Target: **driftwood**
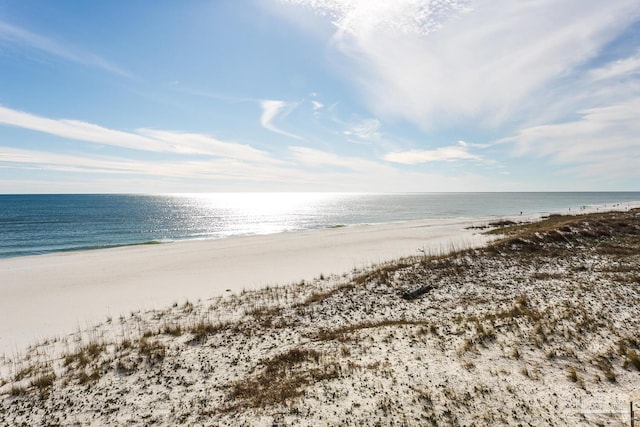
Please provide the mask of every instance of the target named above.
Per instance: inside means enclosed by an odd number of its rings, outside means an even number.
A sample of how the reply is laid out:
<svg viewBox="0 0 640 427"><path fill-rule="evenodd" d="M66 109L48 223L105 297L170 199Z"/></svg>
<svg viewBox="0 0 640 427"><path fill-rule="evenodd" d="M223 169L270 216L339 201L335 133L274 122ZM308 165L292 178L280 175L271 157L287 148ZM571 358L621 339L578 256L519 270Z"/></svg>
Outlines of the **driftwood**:
<svg viewBox="0 0 640 427"><path fill-rule="evenodd" d="M402 294L402 298L406 300L413 300L418 298L428 292L436 286L433 285L424 285L414 290L405 292Z"/></svg>

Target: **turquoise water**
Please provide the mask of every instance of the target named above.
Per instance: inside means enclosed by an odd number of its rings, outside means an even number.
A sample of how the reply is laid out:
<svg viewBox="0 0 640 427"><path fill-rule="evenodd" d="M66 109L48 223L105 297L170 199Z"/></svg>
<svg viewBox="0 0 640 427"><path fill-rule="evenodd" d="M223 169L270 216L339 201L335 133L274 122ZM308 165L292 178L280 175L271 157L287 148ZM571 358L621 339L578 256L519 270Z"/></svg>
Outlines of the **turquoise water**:
<svg viewBox="0 0 640 427"><path fill-rule="evenodd" d="M595 193L442 193L376 194L290 193L245 193L177 195L0 195L0 258L68 251L181 240L222 238L239 235L265 234L368 223L380 223L421 219L513 215L523 213L546 213L584 206L609 204L640 200L640 192L599 192Z"/></svg>

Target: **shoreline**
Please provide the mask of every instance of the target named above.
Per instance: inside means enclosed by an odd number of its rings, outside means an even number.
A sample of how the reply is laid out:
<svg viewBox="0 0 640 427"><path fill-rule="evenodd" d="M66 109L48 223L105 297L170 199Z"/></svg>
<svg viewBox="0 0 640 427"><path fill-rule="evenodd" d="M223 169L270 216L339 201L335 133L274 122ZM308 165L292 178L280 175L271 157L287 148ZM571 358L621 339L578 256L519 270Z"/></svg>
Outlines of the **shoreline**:
<svg viewBox="0 0 640 427"><path fill-rule="evenodd" d="M156 309L185 301L204 300L252 289L309 281L322 275L344 275L378 264L409 256L442 253L486 244L492 238L471 227L484 226L498 217L485 217L411 221L369 225L359 225L260 235L241 236L210 240L192 240L153 245L132 245L106 249L67 252L0 259L0 354L17 353L36 341L67 334L112 317L129 314L134 311ZM500 217L517 221L536 221L544 214ZM595 206L587 210L562 212L578 214L601 210L603 206ZM640 203L617 204L618 209L628 209ZM612 204L605 210L616 210Z"/></svg>
<svg viewBox="0 0 640 427"><path fill-rule="evenodd" d="M598 209L607 209L621 205L630 205L640 203L640 198L629 200L625 198L612 201L572 200L572 205L566 206L567 201L562 203L563 207L557 206L553 207L547 206L543 203L531 206L526 203L518 208L518 204L497 204L502 207L496 211L487 206L485 210L472 209L468 212L448 212L444 214L447 210L425 211L426 217L416 212L408 217L401 215L399 219L379 218L366 220L360 217L358 221L345 218L339 218L347 222L342 222L337 218L334 222L308 224L289 227L280 227L276 230L220 230L208 233L184 234L166 234L130 237L137 234L137 230L129 230L133 233L126 240L112 237L92 239L72 239L68 241L53 242L44 241L43 246L14 247L10 246L4 247L0 250L0 260L25 257L99 250L133 246L188 242L192 241L215 240L249 236L259 236L275 234L284 234L315 230L320 230L367 225L381 225L424 220L432 221L451 220L473 220L480 217L495 219L518 216L518 212L525 217L532 217L539 218L543 215L557 213L568 213L594 211ZM627 193L640 195L640 192L617 192L622 194ZM27 241L29 236L21 236L22 240ZM570 196L581 193L565 193ZM601 192L606 195L611 192ZM468 193L471 195L483 193Z"/></svg>

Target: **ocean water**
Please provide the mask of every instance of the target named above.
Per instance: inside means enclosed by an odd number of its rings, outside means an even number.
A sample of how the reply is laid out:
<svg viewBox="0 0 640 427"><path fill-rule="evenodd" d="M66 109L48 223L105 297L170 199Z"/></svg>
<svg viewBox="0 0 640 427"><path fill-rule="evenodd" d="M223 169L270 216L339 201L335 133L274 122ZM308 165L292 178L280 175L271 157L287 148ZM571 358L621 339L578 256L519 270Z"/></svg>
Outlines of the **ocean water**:
<svg viewBox="0 0 640 427"><path fill-rule="evenodd" d="M421 219L490 216L497 217L522 213L547 213L585 206L612 204L629 201L640 201L640 192L597 192L593 193L429 193L381 194L291 193L237 193L150 195L0 195L0 258L140 244L146 244L195 239L211 239L242 235L277 233L296 230L324 228L369 223L381 223Z"/></svg>

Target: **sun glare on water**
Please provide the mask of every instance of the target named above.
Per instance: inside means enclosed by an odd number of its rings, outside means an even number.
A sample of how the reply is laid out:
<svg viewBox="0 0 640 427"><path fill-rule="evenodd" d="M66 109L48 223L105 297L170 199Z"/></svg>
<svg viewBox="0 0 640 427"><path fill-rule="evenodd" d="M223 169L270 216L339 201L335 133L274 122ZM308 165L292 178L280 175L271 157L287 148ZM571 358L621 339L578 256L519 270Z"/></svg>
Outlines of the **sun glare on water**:
<svg viewBox="0 0 640 427"><path fill-rule="evenodd" d="M217 221L224 222L224 229L229 235L240 234L270 234L304 228L306 224L301 223L302 218L308 218L317 215L323 215L323 209L329 205L335 205L340 199L340 193L204 193L200 194L189 194L171 195L175 197L182 197L190 201L193 205L193 212L197 214L200 220L204 217L216 218Z"/></svg>

